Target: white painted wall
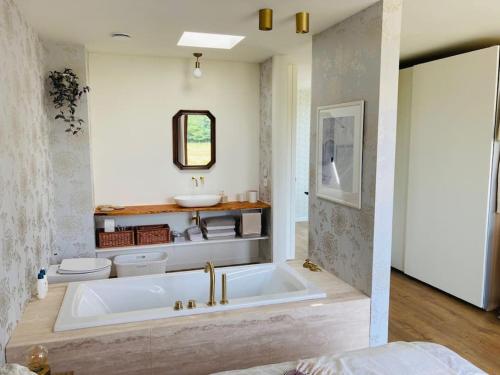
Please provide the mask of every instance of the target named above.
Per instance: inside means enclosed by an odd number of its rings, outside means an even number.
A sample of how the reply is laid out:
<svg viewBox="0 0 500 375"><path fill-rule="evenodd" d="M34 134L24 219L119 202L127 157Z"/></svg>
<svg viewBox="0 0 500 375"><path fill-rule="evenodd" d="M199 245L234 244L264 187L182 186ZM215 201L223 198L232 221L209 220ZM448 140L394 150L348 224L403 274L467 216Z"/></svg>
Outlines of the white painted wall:
<svg viewBox="0 0 500 375"><path fill-rule="evenodd" d="M402 271L404 270L404 259L407 201L408 179L409 153L410 145L411 119L411 98L413 74L413 68L408 68L400 71L399 78L398 105L397 135L396 144L396 155L395 170L394 193L392 253L391 262L392 267Z"/></svg>
<svg viewBox="0 0 500 375"><path fill-rule="evenodd" d="M308 204L309 206L308 196L303 193L309 190L309 163L310 141L311 96L311 60L312 54L309 50L309 61L297 64L297 84L296 107L295 151L295 221L308 221Z"/></svg>
<svg viewBox="0 0 500 375"><path fill-rule="evenodd" d="M272 229L273 261L279 262L295 258L295 193L296 189L295 184L290 182L295 180L295 155L296 107L297 67L305 63L311 66L312 50L312 44L309 39L309 42L285 55L274 56L272 60L272 93L271 97L272 105L271 111L272 137L272 202L273 206Z"/></svg>
<svg viewBox="0 0 500 375"><path fill-rule="evenodd" d="M95 204L157 204L171 201L174 195L193 192L191 176L206 176L206 185L195 192L217 192L224 190L234 200L235 194L258 188L259 154L259 64L202 60L203 78L198 80L191 76L193 65L192 60L159 57L131 56L91 53L89 57L89 81L92 91L90 96L91 128ZM172 116L180 109L208 109L216 118L217 162L209 171L181 171L172 163Z"/></svg>

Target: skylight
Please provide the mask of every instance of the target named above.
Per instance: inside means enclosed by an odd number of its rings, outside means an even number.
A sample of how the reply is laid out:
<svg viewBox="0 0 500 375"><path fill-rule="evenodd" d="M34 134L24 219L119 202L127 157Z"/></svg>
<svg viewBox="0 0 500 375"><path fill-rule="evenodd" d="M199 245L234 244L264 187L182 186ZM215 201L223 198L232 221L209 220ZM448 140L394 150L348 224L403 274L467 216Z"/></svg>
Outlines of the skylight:
<svg viewBox="0 0 500 375"><path fill-rule="evenodd" d="M176 45L181 46L196 47L205 48L231 49L246 37L242 36L231 35L221 34L201 33L195 32L184 32Z"/></svg>

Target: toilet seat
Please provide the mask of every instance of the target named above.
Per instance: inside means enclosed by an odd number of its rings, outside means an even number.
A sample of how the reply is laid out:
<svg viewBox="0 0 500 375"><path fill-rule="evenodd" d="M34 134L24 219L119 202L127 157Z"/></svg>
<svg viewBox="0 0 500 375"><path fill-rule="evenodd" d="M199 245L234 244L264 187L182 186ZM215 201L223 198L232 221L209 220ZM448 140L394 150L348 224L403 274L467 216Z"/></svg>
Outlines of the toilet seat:
<svg viewBox="0 0 500 375"><path fill-rule="evenodd" d="M58 283L72 282L105 279L109 278L112 264L111 260L104 258L78 258L74 259L64 259L60 265L50 265L47 274L49 284Z"/></svg>
<svg viewBox="0 0 500 375"><path fill-rule="evenodd" d="M104 258L76 258L72 259L64 259L61 263L59 267L57 272L60 274L81 274L97 272L105 269L111 266L111 260Z"/></svg>

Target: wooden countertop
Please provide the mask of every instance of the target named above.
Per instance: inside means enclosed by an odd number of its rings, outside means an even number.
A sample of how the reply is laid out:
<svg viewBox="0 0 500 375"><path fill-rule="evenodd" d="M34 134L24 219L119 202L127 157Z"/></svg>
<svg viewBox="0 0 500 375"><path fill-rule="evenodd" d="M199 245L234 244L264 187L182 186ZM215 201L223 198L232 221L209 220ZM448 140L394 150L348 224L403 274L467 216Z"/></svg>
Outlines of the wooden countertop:
<svg viewBox="0 0 500 375"><path fill-rule="evenodd" d="M125 206L125 208L108 212L103 212L96 208L95 213L96 216L119 216L142 215L185 212L208 211L225 211L257 209L271 208L270 204L260 201L255 203L245 202L234 202L220 203L214 206L206 207L189 207L191 208L182 207L176 204L151 205L131 206Z"/></svg>

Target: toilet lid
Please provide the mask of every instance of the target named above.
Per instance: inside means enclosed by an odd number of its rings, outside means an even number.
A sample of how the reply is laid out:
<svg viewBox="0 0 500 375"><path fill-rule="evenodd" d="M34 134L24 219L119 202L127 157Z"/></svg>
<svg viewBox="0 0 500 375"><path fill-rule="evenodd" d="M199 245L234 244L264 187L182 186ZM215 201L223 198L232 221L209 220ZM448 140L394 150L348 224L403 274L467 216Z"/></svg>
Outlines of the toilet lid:
<svg viewBox="0 0 500 375"><path fill-rule="evenodd" d="M111 260L104 258L76 258L72 259L64 259L58 269L58 273L65 274L70 274L87 273L96 272L104 269L111 266Z"/></svg>

